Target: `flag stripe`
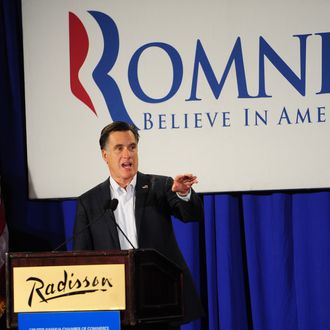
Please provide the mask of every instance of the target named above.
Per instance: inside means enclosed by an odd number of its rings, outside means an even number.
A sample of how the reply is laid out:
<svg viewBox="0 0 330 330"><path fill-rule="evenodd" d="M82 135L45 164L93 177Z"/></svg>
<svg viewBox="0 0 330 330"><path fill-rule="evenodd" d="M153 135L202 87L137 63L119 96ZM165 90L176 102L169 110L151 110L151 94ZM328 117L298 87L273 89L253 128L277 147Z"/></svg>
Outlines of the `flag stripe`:
<svg viewBox="0 0 330 330"><path fill-rule="evenodd" d="M1 191L1 187L0 189L0 269L1 269L5 262L5 253L7 252L8 248L8 231L5 218L5 213L4 204L2 200Z"/></svg>
<svg viewBox="0 0 330 330"><path fill-rule="evenodd" d="M8 246L8 230L6 225L5 224L3 231L0 236L0 269L1 269L5 262L5 253L7 252Z"/></svg>

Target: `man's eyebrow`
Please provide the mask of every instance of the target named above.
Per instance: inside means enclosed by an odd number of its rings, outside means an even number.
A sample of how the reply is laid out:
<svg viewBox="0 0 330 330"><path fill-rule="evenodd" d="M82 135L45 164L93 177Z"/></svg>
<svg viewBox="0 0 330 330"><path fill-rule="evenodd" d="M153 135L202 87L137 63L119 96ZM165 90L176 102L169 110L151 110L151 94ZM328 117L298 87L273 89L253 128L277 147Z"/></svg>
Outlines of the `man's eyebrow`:
<svg viewBox="0 0 330 330"><path fill-rule="evenodd" d="M122 147L126 145L123 144L118 144L114 145L114 148ZM137 146L137 143L135 142L131 142L133 143L128 144L128 146Z"/></svg>
<svg viewBox="0 0 330 330"><path fill-rule="evenodd" d="M122 147L124 145L122 144L118 144L114 145L114 148Z"/></svg>

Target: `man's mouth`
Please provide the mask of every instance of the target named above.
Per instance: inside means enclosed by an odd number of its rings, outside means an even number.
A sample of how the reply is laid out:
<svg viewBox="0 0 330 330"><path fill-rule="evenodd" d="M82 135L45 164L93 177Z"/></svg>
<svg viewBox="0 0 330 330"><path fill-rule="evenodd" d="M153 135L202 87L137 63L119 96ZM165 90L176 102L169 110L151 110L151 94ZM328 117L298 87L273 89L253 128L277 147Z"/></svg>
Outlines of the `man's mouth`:
<svg viewBox="0 0 330 330"><path fill-rule="evenodd" d="M130 169L132 166L133 165L132 162L125 162L121 164L121 167L125 169Z"/></svg>

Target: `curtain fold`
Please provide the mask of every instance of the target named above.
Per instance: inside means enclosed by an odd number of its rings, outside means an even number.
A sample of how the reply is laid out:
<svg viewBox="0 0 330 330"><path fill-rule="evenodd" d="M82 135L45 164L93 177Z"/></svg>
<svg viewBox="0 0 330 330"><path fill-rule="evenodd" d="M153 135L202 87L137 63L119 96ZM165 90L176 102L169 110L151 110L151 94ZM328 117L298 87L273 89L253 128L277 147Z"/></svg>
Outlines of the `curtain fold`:
<svg viewBox="0 0 330 330"><path fill-rule="evenodd" d="M292 231L291 202L291 196L283 194L271 194L273 195L257 196L248 195L243 197L243 213L246 238L247 262L251 300L251 308L253 324L255 329L296 329L296 317L293 263Z"/></svg>
<svg viewBox="0 0 330 330"><path fill-rule="evenodd" d="M246 259L244 245L244 232L241 222L241 202L240 195L218 194L220 195L207 195L204 197L205 215L205 237L206 247L205 251L207 263L207 270L208 308L210 329L249 329L249 292L246 280L247 274L245 265ZM239 310L239 318L237 313Z"/></svg>

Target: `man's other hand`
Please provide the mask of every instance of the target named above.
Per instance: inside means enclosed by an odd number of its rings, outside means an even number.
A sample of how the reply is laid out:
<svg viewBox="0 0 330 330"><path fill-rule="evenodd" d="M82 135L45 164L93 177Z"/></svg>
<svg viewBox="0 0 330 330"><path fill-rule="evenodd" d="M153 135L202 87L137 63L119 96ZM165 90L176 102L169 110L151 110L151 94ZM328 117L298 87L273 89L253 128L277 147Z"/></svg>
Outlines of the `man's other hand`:
<svg viewBox="0 0 330 330"><path fill-rule="evenodd" d="M191 174L185 174L181 175L177 175L174 180L172 187L172 191L177 193L182 196L186 196L189 192L191 187L193 184L198 183L197 177Z"/></svg>

